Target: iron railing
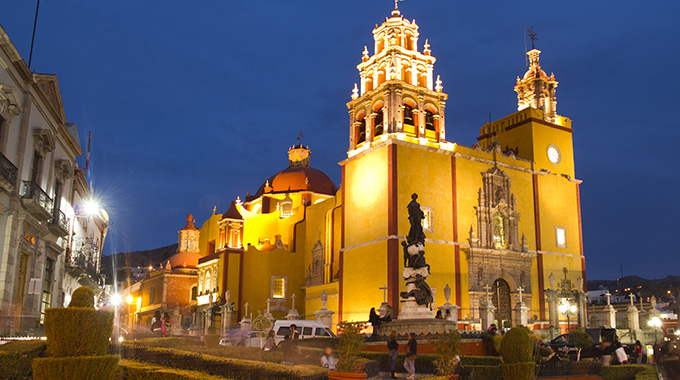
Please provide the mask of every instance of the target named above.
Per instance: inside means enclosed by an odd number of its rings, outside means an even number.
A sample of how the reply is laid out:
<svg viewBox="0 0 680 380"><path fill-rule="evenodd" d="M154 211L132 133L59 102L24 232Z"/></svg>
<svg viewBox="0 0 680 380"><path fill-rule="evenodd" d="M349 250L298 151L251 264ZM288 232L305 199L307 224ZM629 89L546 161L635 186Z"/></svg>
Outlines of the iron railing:
<svg viewBox="0 0 680 380"><path fill-rule="evenodd" d="M257 379L270 380L318 380L327 379L326 373L303 376L297 371L286 371L267 369L265 365L256 366L240 364L228 359L219 360L209 359L204 359L201 354L181 354L168 350L148 350L146 346L122 344L110 344L108 350L109 354L120 354L121 358L128 359L185 370L199 371L212 375L216 375L236 380L253 380Z"/></svg>
<svg viewBox="0 0 680 380"><path fill-rule="evenodd" d="M46 212L51 213L53 206L53 201L35 182L31 181L23 181L21 189L20 196L25 199L32 199L38 203Z"/></svg>
<svg viewBox="0 0 680 380"><path fill-rule="evenodd" d="M69 220L69 219L65 217L65 214L60 210L55 208L52 213L53 217L49 222L49 224L57 226L63 230L67 233L68 233L69 226L68 228Z"/></svg>
<svg viewBox="0 0 680 380"><path fill-rule="evenodd" d="M555 362L542 362L537 364L535 373L538 378L549 378L584 375L599 375L601 370L601 364L595 361L557 361Z"/></svg>
<svg viewBox="0 0 680 380"><path fill-rule="evenodd" d="M14 187L16 184L18 170L16 166L7 158L2 154L0 152L0 176L6 180Z"/></svg>

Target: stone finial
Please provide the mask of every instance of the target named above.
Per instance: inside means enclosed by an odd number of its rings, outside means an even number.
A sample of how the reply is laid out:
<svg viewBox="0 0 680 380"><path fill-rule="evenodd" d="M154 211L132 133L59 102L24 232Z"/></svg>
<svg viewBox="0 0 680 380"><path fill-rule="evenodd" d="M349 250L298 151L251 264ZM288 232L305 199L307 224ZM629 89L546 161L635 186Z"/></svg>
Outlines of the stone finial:
<svg viewBox="0 0 680 380"><path fill-rule="evenodd" d="M607 305L610 305L611 297L611 292L610 294L608 290L606 294L605 292L605 296L607 297Z"/></svg>
<svg viewBox="0 0 680 380"><path fill-rule="evenodd" d="M237 196L237 198L235 202L236 206L241 206L242 204L242 200L241 202L240 196Z"/></svg>
<svg viewBox="0 0 680 380"><path fill-rule="evenodd" d="M327 294L326 290L324 290L321 295L321 297L322 309L326 309L326 306L328 298L328 294Z"/></svg>
<svg viewBox="0 0 680 380"><path fill-rule="evenodd" d="M435 88L436 92L442 92L443 88L441 78L440 80L440 75L437 75L436 84Z"/></svg>
<svg viewBox="0 0 680 380"><path fill-rule="evenodd" d="M291 298L292 300L292 309L295 309L295 302L296 294L292 294Z"/></svg>
<svg viewBox="0 0 680 380"><path fill-rule="evenodd" d="M549 275L549 280L550 288L551 290L555 290L555 278L554 273L551 272L550 277Z"/></svg>
<svg viewBox="0 0 680 380"><path fill-rule="evenodd" d="M358 91L357 83L355 83L352 92L352 100L356 100L359 96L358 94L359 90Z"/></svg>
<svg viewBox="0 0 680 380"><path fill-rule="evenodd" d="M451 295L451 289L449 285L447 283L444 289L444 296L447 304L448 302L449 304L449 300Z"/></svg>
<svg viewBox="0 0 680 380"><path fill-rule="evenodd" d="M369 53L366 45L362 53L362 61L364 62L368 61L369 57Z"/></svg>
<svg viewBox="0 0 680 380"><path fill-rule="evenodd" d="M247 301L244 306L245 306L245 314L243 315L248 316L248 310L249 304Z"/></svg>
<svg viewBox="0 0 680 380"><path fill-rule="evenodd" d="M430 48L430 45L428 39L426 39L424 46L423 54L426 55L430 55L431 51L429 48Z"/></svg>
<svg viewBox="0 0 680 380"><path fill-rule="evenodd" d="M583 285L584 281L582 277L579 274L579 277L577 279L577 289L579 292L583 292Z"/></svg>
<svg viewBox="0 0 680 380"><path fill-rule="evenodd" d="M524 290L524 288L520 286L517 289L519 293L519 302L521 303L523 302L522 293Z"/></svg>
<svg viewBox="0 0 680 380"><path fill-rule="evenodd" d="M230 290L226 290L225 295L225 299L226 303L229 303L230 295Z"/></svg>

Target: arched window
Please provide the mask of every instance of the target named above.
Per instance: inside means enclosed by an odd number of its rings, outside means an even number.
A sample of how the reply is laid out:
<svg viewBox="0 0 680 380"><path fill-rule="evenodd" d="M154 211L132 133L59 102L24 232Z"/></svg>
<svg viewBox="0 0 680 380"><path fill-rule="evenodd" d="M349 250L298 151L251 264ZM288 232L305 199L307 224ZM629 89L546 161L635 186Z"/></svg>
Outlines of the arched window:
<svg viewBox="0 0 680 380"><path fill-rule="evenodd" d="M148 305L153 305L155 302L155 287L151 287L149 290Z"/></svg>
<svg viewBox="0 0 680 380"><path fill-rule="evenodd" d="M362 118L359 123L358 129L357 144L360 144L366 141L366 122L365 118Z"/></svg>
<svg viewBox="0 0 680 380"><path fill-rule="evenodd" d="M405 125L409 125L413 126L414 125L413 118L413 107L405 103L404 108L404 120L403 120Z"/></svg>
<svg viewBox="0 0 680 380"><path fill-rule="evenodd" d="M376 136L382 134L383 130L383 107L381 107L376 111L376 115L374 119L374 128L375 134Z"/></svg>
<svg viewBox="0 0 680 380"><path fill-rule="evenodd" d="M428 130L435 131L434 120L434 115L431 111L427 110L425 116L425 128Z"/></svg>

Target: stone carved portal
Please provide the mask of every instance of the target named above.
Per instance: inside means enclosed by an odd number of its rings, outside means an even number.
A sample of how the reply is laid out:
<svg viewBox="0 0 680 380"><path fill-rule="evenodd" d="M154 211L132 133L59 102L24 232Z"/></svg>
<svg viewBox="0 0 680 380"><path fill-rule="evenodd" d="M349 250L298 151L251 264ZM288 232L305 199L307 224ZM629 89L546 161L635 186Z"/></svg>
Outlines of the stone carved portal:
<svg viewBox="0 0 680 380"><path fill-rule="evenodd" d="M499 278L494 281L490 297L497 313L495 314L497 326L500 328L508 328L513 326L512 321L512 309L510 293L510 288L506 280Z"/></svg>
<svg viewBox="0 0 680 380"><path fill-rule="evenodd" d="M485 285L493 286L493 293L488 294L494 306L499 307L497 287L507 295L501 295L500 307L496 313L496 319L512 324L512 310L520 300L517 288L531 289L531 265L536 253L530 253L523 234L521 239L518 228L520 214L517 210L516 201L511 188L511 178L496 166L481 174L483 184L478 193L478 204L475 208L477 219L477 235L474 224L470 227L469 246L461 249L466 253L468 263L470 304L472 318L479 318L479 306L486 296ZM523 300L527 305L531 305L532 294L528 290L523 293ZM496 284L501 280L500 286Z"/></svg>

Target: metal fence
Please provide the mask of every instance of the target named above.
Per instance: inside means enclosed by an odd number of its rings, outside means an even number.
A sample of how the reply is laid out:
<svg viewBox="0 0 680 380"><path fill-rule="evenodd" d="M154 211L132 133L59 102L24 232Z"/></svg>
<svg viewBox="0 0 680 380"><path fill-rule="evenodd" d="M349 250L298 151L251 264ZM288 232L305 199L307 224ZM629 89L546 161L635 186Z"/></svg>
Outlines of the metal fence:
<svg viewBox="0 0 680 380"><path fill-rule="evenodd" d="M600 375L601 364L595 362L579 361L581 362L567 361L560 361L558 362L542 362L537 365L535 373L538 378L547 378L571 376L584 375Z"/></svg>
<svg viewBox="0 0 680 380"><path fill-rule="evenodd" d="M212 375L217 375L236 380L253 380L257 379L270 380L323 380L328 378L325 373L304 376L298 371L284 371L274 370L263 365L253 366L240 364L228 359L219 360L209 359L203 359L202 354L179 354L169 350L160 350L156 349L150 350L145 346L137 345L123 345L111 344L108 350L110 354L119 354L124 359L128 359L185 370L199 371Z"/></svg>

